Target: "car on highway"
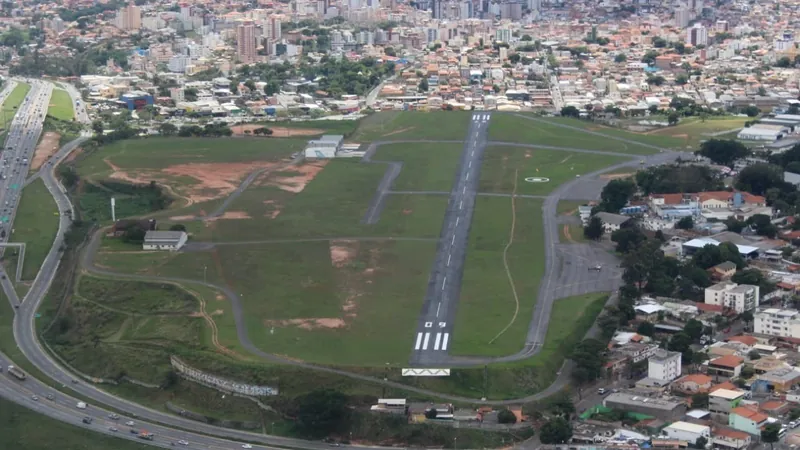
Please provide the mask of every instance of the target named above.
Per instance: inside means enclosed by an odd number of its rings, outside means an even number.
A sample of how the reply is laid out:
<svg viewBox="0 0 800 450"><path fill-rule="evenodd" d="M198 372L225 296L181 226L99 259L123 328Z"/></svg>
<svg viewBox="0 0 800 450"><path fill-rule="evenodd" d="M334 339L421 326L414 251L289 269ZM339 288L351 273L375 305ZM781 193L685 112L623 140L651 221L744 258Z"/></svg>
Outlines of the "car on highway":
<svg viewBox="0 0 800 450"><path fill-rule="evenodd" d="M136 424L132 421L129 421L124 424L131 427L132 427Z"/></svg>
<svg viewBox="0 0 800 450"><path fill-rule="evenodd" d="M602 270L602 266L600 265L596 265L594 266L590 266L589 269L591 271L600 271Z"/></svg>
<svg viewBox="0 0 800 450"><path fill-rule="evenodd" d="M40 398L36 395L32 395L31 398L34 401L38 401L39 399Z"/></svg>
<svg viewBox="0 0 800 450"><path fill-rule="evenodd" d="M108 418L112 420L119 420L120 416L116 414L113 413L108 415Z"/></svg>
<svg viewBox="0 0 800 450"><path fill-rule="evenodd" d="M181 445L188 446L189 444L189 442L185 440L180 440L177 442Z"/></svg>
<svg viewBox="0 0 800 450"><path fill-rule="evenodd" d="M91 424L93 420L92 417L88 416L85 416L82 421L86 424Z"/></svg>
<svg viewBox="0 0 800 450"><path fill-rule="evenodd" d="M47 393L46 398L49 400L53 401L55 398L56 397L52 394L48 394Z"/></svg>
<svg viewBox="0 0 800 450"><path fill-rule="evenodd" d="M108 430L114 432L118 432L118 428L112 426L112 427L107 428L110 429Z"/></svg>
<svg viewBox="0 0 800 450"><path fill-rule="evenodd" d="M240 446L244 449L251 449L253 448L252 445L248 444L242 444L242 446Z"/></svg>

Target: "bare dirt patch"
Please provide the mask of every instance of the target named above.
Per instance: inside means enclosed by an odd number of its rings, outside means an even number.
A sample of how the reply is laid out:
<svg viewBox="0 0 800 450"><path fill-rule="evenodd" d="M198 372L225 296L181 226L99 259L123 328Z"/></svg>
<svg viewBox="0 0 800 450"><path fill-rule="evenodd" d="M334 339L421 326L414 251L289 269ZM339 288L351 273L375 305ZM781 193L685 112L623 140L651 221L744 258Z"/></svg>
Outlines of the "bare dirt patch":
<svg viewBox="0 0 800 450"><path fill-rule="evenodd" d="M294 193L302 192L308 183L312 181L322 170L328 163L328 160L319 160L312 162L308 162L300 166L294 167L284 172L286 174L276 174L272 173L266 174L262 177L262 185L273 186L277 187L282 190Z"/></svg>
<svg viewBox="0 0 800 450"><path fill-rule="evenodd" d="M329 329L337 329L346 327L346 322L340 318L303 318L299 319L290 319L275 321L267 321L267 326L295 326L302 329L309 330L324 328Z"/></svg>
<svg viewBox="0 0 800 450"><path fill-rule="evenodd" d="M383 135L382 137L386 137L390 136L409 131L410 131L416 128L414 127L410 127L406 128L403 128Z"/></svg>
<svg viewBox="0 0 800 450"><path fill-rule="evenodd" d="M332 265L337 268L341 268L346 266L350 262L357 256L358 248L358 242L350 240L334 240L330 242L330 252Z"/></svg>
<svg viewBox="0 0 800 450"><path fill-rule="evenodd" d="M171 166L162 170L163 173L173 176L181 176L194 178L198 183L190 187L184 187L180 190L185 191L185 196L193 202L197 203L216 199L224 197L236 190L242 180L250 173L259 169L276 167L275 163L257 161L245 163L194 163Z"/></svg>
<svg viewBox="0 0 800 450"><path fill-rule="evenodd" d="M275 202L275 200L264 200L263 202L267 207L267 212L263 215L268 218L273 219L279 216L282 210L280 205Z"/></svg>
<svg viewBox="0 0 800 450"><path fill-rule="evenodd" d="M252 131L259 128L265 127L273 131L272 137L284 137L307 136L311 136L324 134L326 130L311 128L294 128L277 126L254 124L244 124L230 127L235 136L240 136L249 135L244 131Z"/></svg>
<svg viewBox="0 0 800 450"><path fill-rule="evenodd" d="M59 146L60 134L53 132L46 132L42 137L40 142L36 149L31 162L31 169L35 170L41 167L45 161L58 151Z"/></svg>
<svg viewBox="0 0 800 450"><path fill-rule="evenodd" d="M529 151L525 151L524 157L527 159L532 157L532 152L528 150Z"/></svg>
<svg viewBox="0 0 800 450"><path fill-rule="evenodd" d="M620 173L616 174L608 174L600 175L600 179L607 180L611 180L622 179L631 177L635 175L635 173Z"/></svg>
<svg viewBox="0 0 800 450"><path fill-rule="evenodd" d="M208 221L223 220L237 220L250 219L251 217L247 212L243 211L226 211L221 215L217 217L209 218Z"/></svg>

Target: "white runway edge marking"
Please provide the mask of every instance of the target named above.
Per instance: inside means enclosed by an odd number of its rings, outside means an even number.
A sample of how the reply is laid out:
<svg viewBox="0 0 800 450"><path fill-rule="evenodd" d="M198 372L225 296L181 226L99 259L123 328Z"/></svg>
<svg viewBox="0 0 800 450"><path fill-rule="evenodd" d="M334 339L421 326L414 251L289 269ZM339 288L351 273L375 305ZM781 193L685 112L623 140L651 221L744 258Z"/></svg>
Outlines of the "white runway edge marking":
<svg viewBox="0 0 800 450"><path fill-rule="evenodd" d="M441 337L442 333L436 333L436 335L434 345L434 350L439 350L440 346Z"/></svg>
<svg viewBox="0 0 800 450"><path fill-rule="evenodd" d="M427 350L430 336L430 333L428 332L427 331L424 335L423 345L422 346L422 350Z"/></svg>
<svg viewBox="0 0 800 450"><path fill-rule="evenodd" d="M421 346L423 334L422 332L418 332L415 346L415 350L419 350Z"/></svg>
<svg viewBox="0 0 800 450"><path fill-rule="evenodd" d="M447 350L447 348L449 337L449 333L444 333L443 340L441 347L442 352Z"/></svg>

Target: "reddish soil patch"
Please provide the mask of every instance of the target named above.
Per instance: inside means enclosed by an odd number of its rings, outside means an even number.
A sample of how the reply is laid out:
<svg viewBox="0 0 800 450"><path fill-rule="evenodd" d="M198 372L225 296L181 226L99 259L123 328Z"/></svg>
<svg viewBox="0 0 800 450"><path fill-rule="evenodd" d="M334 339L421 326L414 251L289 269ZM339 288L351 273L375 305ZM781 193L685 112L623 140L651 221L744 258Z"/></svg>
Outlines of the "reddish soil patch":
<svg viewBox="0 0 800 450"><path fill-rule="evenodd" d="M176 165L165 168L161 172L174 176L187 176L195 179L199 182L190 188L185 188L187 198L194 203L202 202L224 197L228 195L235 190L246 175L261 168L271 168L277 164L259 161L244 163L195 163Z"/></svg>
<svg viewBox="0 0 800 450"><path fill-rule="evenodd" d="M525 159L530 158L532 157L532 155L531 151L526 151L524 155Z"/></svg>
<svg viewBox="0 0 800 450"><path fill-rule="evenodd" d="M184 221L191 220L195 218L195 216L191 215L185 215L181 216L173 216L169 218L169 220L176 221Z"/></svg>
<svg viewBox="0 0 800 450"><path fill-rule="evenodd" d="M207 219L207 221L225 220L227 219L231 220L235 220L250 219L251 217L247 212L243 211L226 211L220 216Z"/></svg>
<svg viewBox="0 0 800 450"><path fill-rule="evenodd" d="M335 267L340 268L345 266L356 257L358 250L358 242L349 240L334 240L330 242L331 263Z"/></svg>
<svg viewBox="0 0 800 450"><path fill-rule="evenodd" d="M80 147L72 151L64 161L65 162L70 162L74 160L78 155L82 153L83 149L84 148Z"/></svg>
<svg viewBox="0 0 800 450"><path fill-rule="evenodd" d="M404 209L402 212L403 215L409 215L414 211L409 209L408 209Z"/></svg>
<svg viewBox="0 0 800 450"><path fill-rule="evenodd" d="M303 318L301 319L290 319L275 321L267 321L266 326L296 326L302 329L309 330L322 328L333 329L343 328L347 326L344 320L340 318Z"/></svg>
<svg viewBox="0 0 800 450"><path fill-rule="evenodd" d="M263 203L267 206L268 210L264 215L265 217L269 217L270 219L274 219L280 215L281 211L281 206L276 203L275 200L264 200Z"/></svg>
<svg viewBox="0 0 800 450"><path fill-rule="evenodd" d="M407 127L409 128L405 128L394 131L383 135L382 137L385 137L394 135L405 132L415 129L415 127Z"/></svg>
<svg viewBox="0 0 800 450"><path fill-rule="evenodd" d="M273 131L272 137L284 137L307 136L311 136L324 134L325 130L310 128L293 128L276 126L253 124L244 124L231 127L233 134L239 136L244 136L248 135L245 131L252 131L259 128L265 127ZM249 134L253 136L259 136L257 135Z"/></svg>
<svg viewBox="0 0 800 450"><path fill-rule="evenodd" d="M60 134L53 132L45 132L35 152L31 162L31 169L35 170L41 167L45 161L58 151L59 146Z"/></svg>
<svg viewBox="0 0 800 450"><path fill-rule="evenodd" d="M263 185L274 186L282 190L294 193L302 192L308 183L312 181L317 175L327 164L328 160L318 160L320 161L309 162L300 166L294 167L285 172L297 175L287 175L265 174Z"/></svg>

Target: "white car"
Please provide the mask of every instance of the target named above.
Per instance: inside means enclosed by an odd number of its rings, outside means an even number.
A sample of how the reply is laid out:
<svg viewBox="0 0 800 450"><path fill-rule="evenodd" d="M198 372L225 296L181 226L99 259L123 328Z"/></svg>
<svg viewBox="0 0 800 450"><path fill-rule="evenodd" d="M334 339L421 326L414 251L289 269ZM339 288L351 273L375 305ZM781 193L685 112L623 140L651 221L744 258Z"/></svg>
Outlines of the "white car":
<svg viewBox="0 0 800 450"><path fill-rule="evenodd" d="M189 444L189 442L185 440L180 440L177 442L181 445L188 446Z"/></svg>
<svg viewBox="0 0 800 450"><path fill-rule="evenodd" d="M131 427L135 425L136 424L132 421L129 421L125 423L127 426L131 426Z"/></svg>
<svg viewBox="0 0 800 450"><path fill-rule="evenodd" d="M241 448L242 447L244 449L252 449L252 445L248 444L242 444Z"/></svg>

